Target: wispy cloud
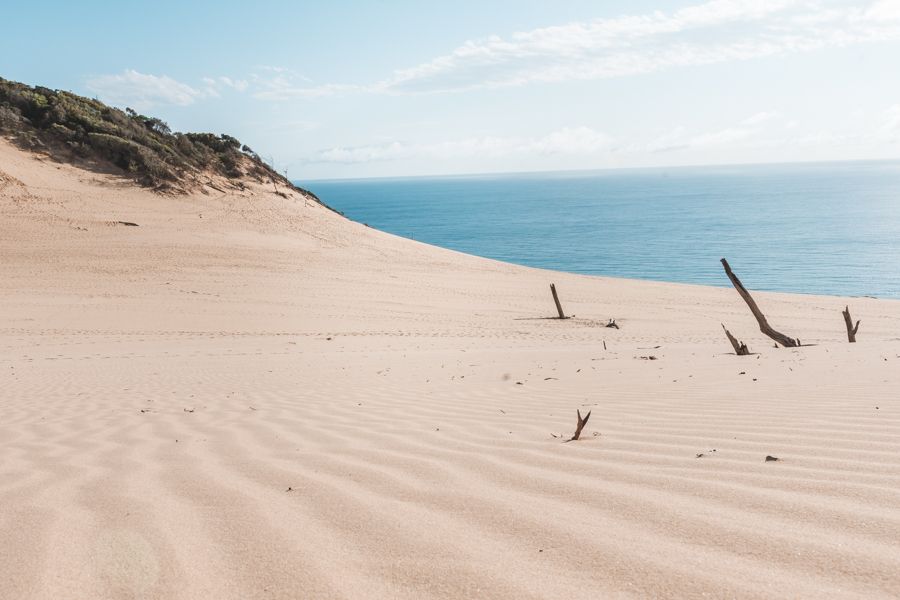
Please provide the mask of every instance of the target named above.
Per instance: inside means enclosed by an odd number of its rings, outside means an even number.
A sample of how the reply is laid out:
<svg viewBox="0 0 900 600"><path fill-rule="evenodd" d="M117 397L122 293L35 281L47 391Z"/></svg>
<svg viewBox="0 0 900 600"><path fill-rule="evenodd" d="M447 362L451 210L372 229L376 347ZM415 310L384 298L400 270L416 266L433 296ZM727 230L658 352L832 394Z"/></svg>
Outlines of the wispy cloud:
<svg viewBox="0 0 900 600"><path fill-rule="evenodd" d="M750 116L742 121L742 124L752 126L759 125L763 123L769 122L780 117L779 112L769 111L762 111Z"/></svg>
<svg viewBox="0 0 900 600"><path fill-rule="evenodd" d="M644 150L653 153L669 152L703 148L714 146L728 146L752 137L759 132L753 128L741 126L734 126L712 131L689 134L684 127L678 127L657 137L644 145L638 144L632 144L629 150L637 152Z"/></svg>
<svg viewBox="0 0 900 600"><path fill-rule="evenodd" d="M207 90L213 95L218 95L220 89L229 88L239 92L245 91L249 86L249 82L245 80L233 79L226 76L221 76L217 77L204 77L203 82Z"/></svg>
<svg viewBox="0 0 900 600"><path fill-rule="evenodd" d="M670 153L676 156L664 159L674 165L698 153L708 157L738 150L756 152L788 149L794 152L801 150L819 151L848 146L867 147L876 144L900 144L900 104L895 104L880 111L864 126L849 127L839 131L820 129L803 130L799 123L778 111L770 110L760 111L718 128L691 130L681 125L654 136L620 142L607 134L587 126L563 128L538 137L515 137L493 136L461 138L456 140L412 143L397 141L366 145L328 148L306 158L305 163L357 164L427 158L433 164L456 159L476 159L486 164L504 159L513 159L527 165L530 159L553 156L563 156L581 160L581 164L627 163L636 159L642 163L653 154Z"/></svg>
<svg viewBox="0 0 900 600"><path fill-rule="evenodd" d="M438 159L465 158L498 158L552 155L556 154L587 155L607 151L612 147L613 139L604 133L587 127L561 128L541 137L476 137L428 144L396 142L352 147L336 147L324 150L309 158L306 162L343 163L362 163L403 159L423 156Z"/></svg>
<svg viewBox="0 0 900 600"><path fill-rule="evenodd" d="M264 100L282 101L294 98L314 98L333 95L346 92L363 91L363 86L348 84L332 84L314 85L313 81L307 77L288 68L273 66L262 66L250 75L253 97Z"/></svg>
<svg viewBox="0 0 900 600"><path fill-rule="evenodd" d="M501 36L468 41L449 52L413 66L396 70L382 79L366 83L318 83L284 66L259 65L243 80L222 76L204 78L197 87L164 76L145 74L129 69L120 74L99 76L88 81L88 88L111 102L136 104L144 108L158 104L188 105L203 97L218 97L225 89L248 93L259 100L282 101L298 98L318 98L355 93L419 94L621 77L685 67L740 61L881 41L900 40L900 0L877 0L865 6L849 0L713 0L667 13L658 11L552 26Z"/></svg>
<svg viewBox="0 0 900 600"><path fill-rule="evenodd" d="M900 19L900 3L896 0L880 0L871 5L865 12L865 16L870 19L881 20L896 20Z"/></svg>
<svg viewBox="0 0 900 600"><path fill-rule="evenodd" d="M280 77L267 80L258 80L258 89L252 93L255 98L265 100L287 100L293 98L315 98L329 96L344 93L366 91L366 87L349 84L328 84L310 87L296 86L285 78Z"/></svg>
<svg viewBox="0 0 900 600"><path fill-rule="evenodd" d="M268 88L256 93L259 98L319 97L352 92L398 93L403 94L459 91L468 89L621 77L677 68L747 60L810 51L831 47L900 39L900 0L880 0L865 6L842 0L713 0L667 13L659 11L553 26L466 42L445 55L397 71L382 80L369 83L312 85L283 73L267 82Z"/></svg>
<svg viewBox="0 0 900 600"><path fill-rule="evenodd" d="M758 136L764 133L764 125L781 119L780 113L773 111L760 111L746 118L734 125L711 131L689 133L685 127L679 126L658 136L645 144L632 144L629 151L640 152L646 151L652 153L669 152L718 146L730 146Z"/></svg>
<svg viewBox="0 0 900 600"><path fill-rule="evenodd" d="M889 141L895 142L900 141L900 104L896 104L888 108L884 113L884 117L883 124L880 131L881 137Z"/></svg>
<svg viewBox="0 0 900 600"><path fill-rule="evenodd" d="M249 85L248 81L235 79L224 76L203 78L200 85L196 87L176 80L166 75L145 74L133 69L127 69L119 74L103 75L91 78L86 82L87 88L104 100L115 105L132 107L137 109L144 110L160 105L187 106L203 98L218 97L225 88L240 92L245 91Z"/></svg>
<svg viewBox="0 0 900 600"><path fill-rule="evenodd" d="M780 113L771 111L761 112L742 120L735 125L712 131L689 133L683 125L656 137L646 144L634 143L615 151L639 155L645 152L655 153L720 148L724 150L747 149L803 148L826 149L848 145L869 146L887 143L892 144L900 143L900 104L895 104L875 114L867 123L856 123L851 127L834 130L818 128L807 131L798 131L801 125L795 120L785 119ZM851 116L858 118L866 117L860 113Z"/></svg>
<svg viewBox="0 0 900 600"><path fill-rule="evenodd" d="M141 73L132 69L128 69L120 74L99 76L87 80L87 87L105 101L120 106L130 106L143 110L162 104L186 106L207 95L202 91L164 75L160 76Z"/></svg>

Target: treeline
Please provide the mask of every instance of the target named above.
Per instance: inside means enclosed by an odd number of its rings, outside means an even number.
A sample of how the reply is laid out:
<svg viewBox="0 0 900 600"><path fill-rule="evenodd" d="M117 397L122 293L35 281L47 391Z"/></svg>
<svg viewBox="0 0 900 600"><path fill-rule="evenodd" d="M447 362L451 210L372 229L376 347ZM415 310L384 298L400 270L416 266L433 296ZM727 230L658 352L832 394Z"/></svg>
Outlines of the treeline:
<svg viewBox="0 0 900 600"><path fill-rule="evenodd" d="M38 86L34 87L0 78L0 132L10 136L21 145L65 158L65 154L112 164L122 169L142 185L163 189L188 188L199 182L201 174L214 173L233 179L250 177L262 182L274 182L291 187L289 182L262 161L254 151L233 137L223 134L173 132L163 120L140 114L129 108L124 111L72 93Z"/></svg>

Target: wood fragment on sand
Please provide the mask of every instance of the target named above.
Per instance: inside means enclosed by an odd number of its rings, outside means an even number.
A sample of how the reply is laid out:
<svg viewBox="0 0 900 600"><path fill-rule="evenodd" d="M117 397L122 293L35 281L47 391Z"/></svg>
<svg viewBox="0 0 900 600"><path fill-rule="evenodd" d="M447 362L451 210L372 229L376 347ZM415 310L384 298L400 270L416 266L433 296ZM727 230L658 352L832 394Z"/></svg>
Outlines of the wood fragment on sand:
<svg viewBox="0 0 900 600"><path fill-rule="evenodd" d="M726 259L722 257L721 262L727 275L739 294L746 303L759 324L760 331L780 344L785 347L800 347L800 340L794 339L773 329L769 324L766 318L748 291L732 271Z"/></svg>
<svg viewBox="0 0 900 600"><path fill-rule="evenodd" d="M565 315L558 296L555 284L551 283L550 286L551 291L558 313L558 319L566 319L567 317Z"/></svg>
<svg viewBox="0 0 900 600"><path fill-rule="evenodd" d="M723 329L729 341L734 349L736 355L741 356L745 356L750 354L749 349L746 344L738 340L726 329L723 323L722 325Z"/></svg>
<svg viewBox="0 0 900 600"><path fill-rule="evenodd" d="M577 441L580 437L582 431L584 427L588 421L591 415L591 411L588 411L586 415L582 418L580 411L580 409L576 409L578 422L576 429L573 435L567 442L573 441Z"/></svg>
<svg viewBox="0 0 900 600"><path fill-rule="evenodd" d="M858 330L860 323L858 319L854 327L849 310L849 306L846 306L842 312L844 319L847 331L848 339L849 343L856 343L856 334Z"/></svg>

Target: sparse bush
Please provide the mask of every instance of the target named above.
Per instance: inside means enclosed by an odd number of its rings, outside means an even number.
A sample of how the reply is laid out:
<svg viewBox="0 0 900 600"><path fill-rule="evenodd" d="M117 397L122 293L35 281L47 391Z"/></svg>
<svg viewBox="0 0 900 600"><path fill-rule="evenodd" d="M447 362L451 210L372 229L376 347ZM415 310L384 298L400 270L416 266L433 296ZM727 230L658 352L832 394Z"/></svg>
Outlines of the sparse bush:
<svg viewBox="0 0 900 600"><path fill-rule="evenodd" d="M68 92L29 86L0 78L0 131L14 134L27 147L49 152L75 152L82 157L111 163L124 170L142 184L156 186L166 182L189 181L202 171L213 171L229 178L240 178L250 174L257 177L268 176L286 184L290 184L263 163L256 153L232 136L207 133L173 133L167 123L158 118L141 115L129 107L123 111L94 100Z"/></svg>
<svg viewBox="0 0 900 600"><path fill-rule="evenodd" d="M51 132L52 132L59 137L64 140L69 141L74 139L76 135L76 132L63 125L59 123L53 123L50 127Z"/></svg>
<svg viewBox="0 0 900 600"><path fill-rule="evenodd" d="M6 106L0 105L0 129L10 128L9 129L17 128L22 122L23 118L18 110L10 106Z"/></svg>

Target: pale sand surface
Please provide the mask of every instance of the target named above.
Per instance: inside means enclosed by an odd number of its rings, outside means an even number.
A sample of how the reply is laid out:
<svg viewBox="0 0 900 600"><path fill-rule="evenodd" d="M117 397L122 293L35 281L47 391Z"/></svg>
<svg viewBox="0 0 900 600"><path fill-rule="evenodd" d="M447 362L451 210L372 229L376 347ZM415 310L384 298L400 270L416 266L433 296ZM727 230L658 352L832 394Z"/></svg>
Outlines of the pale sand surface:
<svg viewBox="0 0 900 600"><path fill-rule="evenodd" d="M773 326L816 346L776 350L760 332L735 290L566 275L502 264L404 240L355 224L295 195L286 200L254 186L249 192L166 198L105 176L37 159L0 144L0 598L518 598L715 597L868 598L900 596L900 301L756 293ZM858 344L847 344L840 311L847 302L861 324ZM720 328L722 321L759 355L734 357ZM576 409L594 411L581 442L561 443L574 430ZM555 321L549 282L556 282L571 320ZM601 326L616 317L620 331Z"/></svg>

